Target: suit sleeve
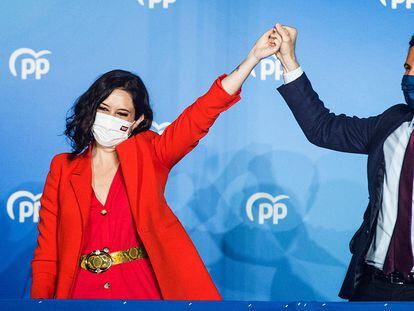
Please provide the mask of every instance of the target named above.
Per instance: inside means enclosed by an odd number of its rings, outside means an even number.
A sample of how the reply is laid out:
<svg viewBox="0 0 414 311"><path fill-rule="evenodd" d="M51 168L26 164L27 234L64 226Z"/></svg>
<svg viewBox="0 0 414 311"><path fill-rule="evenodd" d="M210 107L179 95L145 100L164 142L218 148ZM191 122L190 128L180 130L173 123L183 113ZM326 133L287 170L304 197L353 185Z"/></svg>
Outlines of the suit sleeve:
<svg viewBox="0 0 414 311"><path fill-rule="evenodd" d="M57 272L57 225L58 203L58 187L60 176L60 167L56 155L52 160L40 201L41 206L39 213L38 233L37 244L31 264L32 270L32 283L30 295L31 298L54 298L56 276Z"/></svg>
<svg viewBox="0 0 414 311"><path fill-rule="evenodd" d="M153 140L153 144L158 158L166 167L170 168L175 165L178 161L193 149L198 144L199 140L207 134L210 128L221 113L228 109L238 101L240 100L240 95L241 89L233 95L228 94L222 87L221 82L226 75L224 74L217 78L207 93L200 97L191 105L184 110L177 119L168 126L164 131L162 135L157 135Z"/></svg>
<svg viewBox="0 0 414 311"><path fill-rule="evenodd" d="M380 120L380 116L365 118L351 117L343 114L337 115L331 112L326 108L316 92L314 91L310 82L305 73L297 79L292 82L279 87L278 90L288 105L305 135L310 142L318 146L334 150L352 153L368 154L369 150L370 141L374 134Z"/></svg>

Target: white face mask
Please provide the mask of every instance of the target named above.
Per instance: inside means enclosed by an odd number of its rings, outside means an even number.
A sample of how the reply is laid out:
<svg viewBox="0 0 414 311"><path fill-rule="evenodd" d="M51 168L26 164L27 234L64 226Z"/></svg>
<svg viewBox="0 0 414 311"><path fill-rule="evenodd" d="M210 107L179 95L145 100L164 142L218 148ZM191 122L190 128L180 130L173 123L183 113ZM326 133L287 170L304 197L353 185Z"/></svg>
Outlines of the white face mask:
<svg viewBox="0 0 414 311"><path fill-rule="evenodd" d="M108 148L116 148L114 147L128 138L129 130L133 123L129 122L113 116L103 113L97 112L94 123L92 129L93 135L96 141L101 145Z"/></svg>

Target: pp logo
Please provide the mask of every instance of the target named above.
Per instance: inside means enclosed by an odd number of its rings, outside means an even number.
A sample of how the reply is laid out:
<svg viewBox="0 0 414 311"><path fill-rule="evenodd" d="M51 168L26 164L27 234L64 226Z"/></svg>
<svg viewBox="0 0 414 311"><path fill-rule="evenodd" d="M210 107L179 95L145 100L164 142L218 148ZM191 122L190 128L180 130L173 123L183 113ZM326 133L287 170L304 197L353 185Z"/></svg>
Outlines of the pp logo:
<svg viewBox="0 0 414 311"><path fill-rule="evenodd" d="M39 218L40 198L42 194L33 195L31 192L22 190L24 191L18 191L12 194L9 198L7 202L7 212L10 218L13 220L16 218L15 213L17 211L19 223L24 223L26 219L32 219L34 223L38 222Z"/></svg>
<svg viewBox="0 0 414 311"><path fill-rule="evenodd" d="M283 69L281 64L279 60L278 60L276 56L272 55L272 57L266 58L260 61L260 80L266 80L268 76L269 77L274 76L274 79L279 81L281 78L283 74ZM251 73L252 76L256 78L257 77L256 70L257 69L253 69Z"/></svg>
<svg viewBox="0 0 414 311"><path fill-rule="evenodd" d="M157 132L157 133L161 135L164 132L165 128L171 124L171 122L166 122L158 124L157 122L153 121L152 124L152 129Z"/></svg>
<svg viewBox="0 0 414 311"><path fill-rule="evenodd" d="M389 3L391 3L391 8L393 9L397 9L398 6L405 4L406 9L410 9L412 8L412 4L414 4L414 0L388 0ZM380 0L383 6L387 7L387 0Z"/></svg>
<svg viewBox="0 0 414 311"><path fill-rule="evenodd" d="M285 203L281 203L280 201L285 199L289 199L289 196L281 195L274 197L268 193L260 192L256 193L249 198L246 204L246 212L249 219L254 223L253 208L256 202L258 203L258 223L263 225L265 220L272 219L273 224L278 224L280 220L285 219L288 213L288 209ZM257 201L262 201L260 203Z"/></svg>
<svg viewBox="0 0 414 311"><path fill-rule="evenodd" d="M21 61L21 73L20 75L23 80L26 80L29 75L35 74L35 79L40 80L43 75L49 72L50 68L49 60L41 56L47 55L52 53L47 50L43 50L37 53L33 50L28 48L20 48L12 53L9 60L9 68L13 76L17 77L16 62L19 57L22 56Z"/></svg>
<svg viewBox="0 0 414 311"><path fill-rule="evenodd" d="M162 4L163 9L168 9L169 5L174 3L177 1L175 0L147 0L148 6L150 9L154 9L156 5L158 5ZM138 3L143 6L145 6L145 0L138 0Z"/></svg>

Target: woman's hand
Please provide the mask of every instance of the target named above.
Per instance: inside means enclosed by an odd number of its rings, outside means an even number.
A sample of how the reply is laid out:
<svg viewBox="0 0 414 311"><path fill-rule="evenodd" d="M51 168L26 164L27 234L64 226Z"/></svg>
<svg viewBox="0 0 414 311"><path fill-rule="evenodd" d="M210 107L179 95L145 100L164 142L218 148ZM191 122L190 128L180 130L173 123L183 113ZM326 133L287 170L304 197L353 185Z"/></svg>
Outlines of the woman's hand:
<svg viewBox="0 0 414 311"><path fill-rule="evenodd" d="M265 32L257 41L249 53L247 58L251 58L255 59L257 63L261 60L269 56L278 52L280 48L282 42L282 38L280 34L276 31L276 25L272 28Z"/></svg>
<svg viewBox="0 0 414 311"><path fill-rule="evenodd" d="M222 86L227 93L232 94L236 93L241 87L244 82L250 73L253 69L262 59L267 57L278 52L280 48L282 41L282 37L277 31L275 27L267 31L259 38L250 51L247 56L247 57L232 73L222 80Z"/></svg>

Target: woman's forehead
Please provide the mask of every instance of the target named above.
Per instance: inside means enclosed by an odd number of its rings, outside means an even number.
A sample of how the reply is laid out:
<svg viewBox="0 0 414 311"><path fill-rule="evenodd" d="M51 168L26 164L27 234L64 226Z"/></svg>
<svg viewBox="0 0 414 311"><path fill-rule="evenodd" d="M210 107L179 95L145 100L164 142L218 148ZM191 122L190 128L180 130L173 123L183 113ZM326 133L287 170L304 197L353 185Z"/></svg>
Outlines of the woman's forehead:
<svg viewBox="0 0 414 311"><path fill-rule="evenodd" d="M102 102L110 106L115 108L119 107L130 108L134 108L133 103L131 95L127 92L123 90L117 89L116 89Z"/></svg>

